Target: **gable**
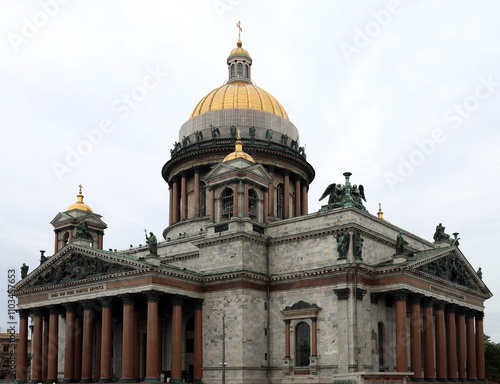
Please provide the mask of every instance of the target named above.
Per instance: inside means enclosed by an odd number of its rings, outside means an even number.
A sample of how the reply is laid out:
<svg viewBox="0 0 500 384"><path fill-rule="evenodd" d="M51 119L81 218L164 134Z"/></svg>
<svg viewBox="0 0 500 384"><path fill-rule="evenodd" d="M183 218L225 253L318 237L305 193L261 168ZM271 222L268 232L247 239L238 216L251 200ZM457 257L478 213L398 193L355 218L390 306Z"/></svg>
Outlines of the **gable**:
<svg viewBox="0 0 500 384"><path fill-rule="evenodd" d="M438 250L426 251L420 253L424 256L419 258L419 252L415 256L420 260L410 263L410 266L417 271L455 284L474 291L482 293L487 293L491 294L488 289L460 251L453 246L442 251Z"/></svg>
<svg viewBox="0 0 500 384"><path fill-rule="evenodd" d="M24 279L17 284L16 291L19 292L36 288L41 288L61 284L65 284L83 280L137 270L137 262L118 259L125 259L125 256L113 255L115 257L105 257L99 253L104 251L83 248L73 245L69 245L37 268Z"/></svg>

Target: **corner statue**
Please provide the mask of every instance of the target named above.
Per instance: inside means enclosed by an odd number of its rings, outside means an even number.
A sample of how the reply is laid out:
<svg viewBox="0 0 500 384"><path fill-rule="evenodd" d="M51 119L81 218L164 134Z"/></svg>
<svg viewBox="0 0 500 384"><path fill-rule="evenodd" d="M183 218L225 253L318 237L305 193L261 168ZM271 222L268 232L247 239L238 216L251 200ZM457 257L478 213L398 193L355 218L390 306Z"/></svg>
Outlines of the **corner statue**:
<svg viewBox="0 0 500 384"><path fill-rule="evenodd" d="M328 204L321 207L320 211L324 211L347 206L352 206L364 211L367 211L363 204L363 200L366 201L363 185L351 185L349 179L352 173L346 171L344 174L346 180L344 185L334 183L329 185L319 200L323 200L327 196L329 196Z"/></svg>
<svg viewBox="0 0 500 384"><path fill-rule="evenodd" d="M23 264L20 269L21 271L21 279L24 279L28 274L29 266L24 263Z"/></svg>
<svg viewBox="0 0 500 384"><path fill-rule="evenodd" d="M403 236L402 232L399 232L399 233L396 240L396 254L403 254L405 245L408 245L408 241L407 243L403 238Z"/></svg>
<svg viewBox="0 0 500 384"><path fill-rule="evenodd" d="M447 234L443 231L445 231L445 227L441 224L443 223L439 223L439 224L436 228L436 230L433 236L433 238L435 242L446 241L450 241L450 235Z"/></svg>
<svg viewBox="0 0 500 384"><path fill-rule="evenodd" d="M147 231L145 229L146 240L150 254L154 255L158 255L157 252L157 239L153 232L149 232L150 236L147 235Z"/></svg>

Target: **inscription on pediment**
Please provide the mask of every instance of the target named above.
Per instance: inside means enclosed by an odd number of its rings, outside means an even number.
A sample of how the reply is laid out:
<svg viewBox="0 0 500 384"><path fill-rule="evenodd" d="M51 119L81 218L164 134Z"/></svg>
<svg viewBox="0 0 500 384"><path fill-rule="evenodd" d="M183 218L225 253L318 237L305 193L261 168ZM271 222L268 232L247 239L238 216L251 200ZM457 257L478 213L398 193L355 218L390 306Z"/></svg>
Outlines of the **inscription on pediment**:
<svg viewBox="0 0 500 384"><path fill-rule="evenodd" d="M477 290L477 288L470 273L455 257L449 256L444 257L419 267L418 270L425 272L438 277L469 288Z"/></svg>
<svg viewBox="0 0 500 384"><path fill-rule="evenodd" d="M115 263L112 263L96 258L89 257L75 252L67 259L58 265L51 268L41 275L31 286L39 286L50 285L75 281L88 278L129 271L133 270L133 268Z"/></svg>

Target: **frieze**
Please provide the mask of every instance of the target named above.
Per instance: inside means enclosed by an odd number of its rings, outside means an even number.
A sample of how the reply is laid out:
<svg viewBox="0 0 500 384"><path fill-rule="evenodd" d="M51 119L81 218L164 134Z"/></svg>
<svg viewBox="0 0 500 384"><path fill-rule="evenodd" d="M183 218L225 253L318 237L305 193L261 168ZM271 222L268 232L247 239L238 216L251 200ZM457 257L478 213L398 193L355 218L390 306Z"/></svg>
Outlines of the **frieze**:
<svg viewBox="0 0 500 384"><path fill-rule="evenodd" d="M81 294L90 293L103 290L105 289L105 285L99 285L97 286L89 287L73 289L68 290L59 292L53 293L50 294L50 298L55 298L71 296Z"/></svg>
<svg viewBox="0 0 500 384"><path fill-rule="evenodd" d="M477 291L477 286L474 284L470 274L462 264L454 257L449 255L418 267L418 270L452 282Z"/></svg>

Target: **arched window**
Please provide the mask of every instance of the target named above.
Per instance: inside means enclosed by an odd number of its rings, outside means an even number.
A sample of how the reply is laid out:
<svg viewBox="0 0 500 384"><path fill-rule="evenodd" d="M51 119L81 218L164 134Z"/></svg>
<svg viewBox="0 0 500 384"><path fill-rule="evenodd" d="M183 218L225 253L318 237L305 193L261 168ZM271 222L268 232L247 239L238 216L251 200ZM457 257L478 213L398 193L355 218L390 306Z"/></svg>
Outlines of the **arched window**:
<svg viewBox="0 0 500 384"><path fill-rule="evenodd" d="M243 77L243 65L242 63L238 63L237 66L237 74L239 77Z"/></svg>
<svg viewBox="0 0 500 384"><path fill-rule="evenodd" d="M378 322L378 345L379 361L379 365L380 367L384 366L385 361L384 360L384 326L382 322Z"/></svg>
<svg viewBox="0 0 500 384"><path fill-rule="evenodd" d="M249 67L247 63L245 66L245 77L248 78L249 78Z"/></svg>
<svg viewBox="0 0 500 384"><path fill-rule="evenodd" d="M230 76L231 78L235 76L235 69L234 62L231 66L231 74Z"/></svg>
<svg viewBox="0 0 500 384"><path fill-rule="evenodd" d="M224 216L231 217L233 213L233 193L232 189L228 188L227 188L223 191L222 196L222 215Z"/></svg>
<svg viewBox="0 0 500 384"><path fill-rule="evenodd" d="M206 214L206 186L204 182L201 182L200 185L200 217L204 217Z"/></svg>
<svg viewBox="0 0 500 384"><path fill-rule="evenodd" d="M248 192L248 206L249 216L256 216L257 214L257 209L256 211L257 203L257 196L256 192L252 189L251 188Z"/></svg>
<svg viewBox="0 0 500 384"><path fill-rule="evenodd" d="M283 184L279 184L277 188L277 217L282 219L283 218L284 208L284 199Z"/></svg>
<svg viewBox="0 0 500 384"><path fill-rule="evenodd" d="M69 241L69 232L66 232L63 236L64 245L67 245Z"/></svg>
<svg viewBox="0 0 500 384"><path fill-rule="evenodd" d="M301 322L296 326L295 347L296 351L295 358L295 366L301 366L299 367L309 366L310 348L310 326L305 322Z"/></svg>

